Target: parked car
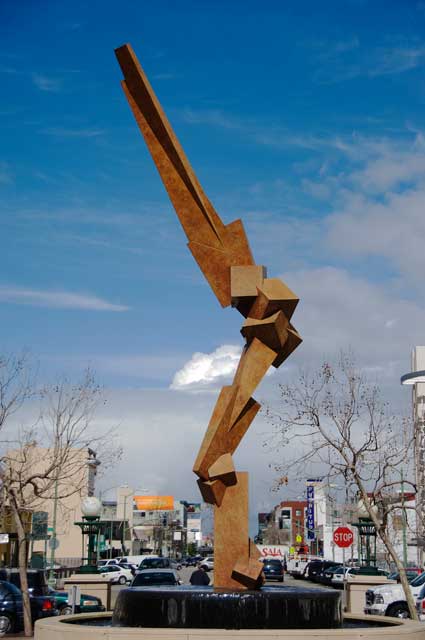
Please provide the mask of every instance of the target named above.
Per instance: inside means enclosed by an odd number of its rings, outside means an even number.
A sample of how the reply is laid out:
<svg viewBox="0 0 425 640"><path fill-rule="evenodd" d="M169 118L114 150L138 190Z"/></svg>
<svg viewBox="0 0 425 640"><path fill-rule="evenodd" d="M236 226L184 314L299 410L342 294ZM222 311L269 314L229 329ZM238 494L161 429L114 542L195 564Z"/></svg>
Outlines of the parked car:
<svg viewBox="0 0 425 640"><path fill-rule="evenodd" d="M158 586L168 585L171 586L177 586L182 584L178 574L175 570L171 569L157 568L159 569L147 569L139 571L132 582L131 587Z"/></svg>
<svg viewBox="0 0 425 640"><path fill-rule="evenodd" d="M388 578L390 572L381 568L370 565L369 566L361 566L356 569L355 575L370 576L384 576Z"/></svg>
<svg viewBox="0 0 425 640"><path fill-rule="evenodd" d="M416 576L422 573L423 571L423 569L419 567L412 566L408 566L406 569L406 573L410 574L414 574ZM397 574L398 576L398 572L394 571L393 573Z"/></svg>
<svg viewBox="0 0 425 640"><path fill-rule="evenodd" d="M287 570L290 575L295 579L300 579L306 576L304 574L309 561L307 558L303 557L303 558L292 559L288 561L288 566Z"/></svg>
<svg viewBox="0 0 425 640"><path fill-rule="evenodd" d="M182 566L181 563L169 558L163 557L148 557L143 560L138 567L138 571L149 569L169 569L180 570Z"/></svg>
<svg viewBox="0 0 425 640"><path fill-rule="evenodd" d="M108 565L110 566L100 567L98 571L103 579L108 580L112 583L125 584L133 580L133 576L131 571L123 568L117 565Z"/></svg>
<svg viewBox="0 0 425 640"><path fill-rule="evenodd" d="M416 599L416 607L418 614L420 620L423 621L425 620L425 584L421 589Z"/></svg>
<svg viewBox="0 0 425 640"><path fill-rule="evenodd" d="M155 558L160 557L155 554L143 554L139 555L129 556L125 556L117 557L116 559L118 563L123 562L131 564L135 564L138 567L145 558Z"/></svg>
<svg viewBox="0 0 425 640"><path fill-rule="evenodd" d="M183 567L195 566L196 562L193 557L194 556L185 556L181 558L181 563Z"/></svg>
<svg viewBox="0 0 425 640"><path fill-rule="evenodd" d="M28 588L30 595L39 596L49 596L49 589L46 576L46 572L44 570L36 569L28 569L27 572ZM15 585L19 589L21 588L21 584L19 570L18 568L1 567L0 570L0 580L9 582Z"/></svg>
<svg viewBox="0 0 425 640"><path fill-rule="evenodd" d="M0 637L10 633L16 633L22 631L24 626L22 593L20 589L10 582L4 581L0 581ZM33 624L37 619L58 615L58 611L55 605L54 599L46 596L42 596L30 595L31 614Z"/></svg>
<svg viewBox="0 0 425 640"><path fill-rule="evenodd" d="M284 582L284 573L283 566L280 560L274 559L263 559L263 570L266 580L276 580L280 582Z"/></svg>
<svg viewBox="0 0 425 640"><path fill-rule="evenodd" d="M127 563L119 561L118 566L122 567L122 568L130 570L133 576L135 575L138 567L135 564L131 563Z"/></svg>
<svg viewBox="0 0 425 640"><path fill-rule="evenodd" d="M410 583L422 572L412 571L408 568L406 571L406 576L408 580L409 584ZM392 572L388 577L388 579L392 580L396 580L398 582L400 581L400 577L398 572Z"/></svg>
<svg viewBox="0 0 425 640"><path fill-rule="evenodd" d="M325 571L335 565L335 561L323 560L311 560L306 568L306 578L317 583L319 575L324 569Z"/></svg>
<svg viewBox="0 0 425 640"><path fill-rule="evenodd" d="M113 559L109 559L99 560L97 564L98 567L100 567L112 565L117 565L119 564L117 559L115 558Z"/></svg>
<svg viewBox="0 0 425 640"><path fill-rule="evenodd" d="M187 567L191 567L191 566L195 567L203 558L200 556L189 556L182 559L182 565Z"/></svg>
<svg viewBox="0 0 425 640"><path fill-rule="evenodd" d="M365 613L370 614L404 618L409 617L409 613L407 604L401 584L384 584L372 589L367 590L365 596ZM416 577L409 585L415 599L419 597L422 589L425 585L425 571Z"/></svg>
<svg viewBox="0 0 425 640"><path fill-rule="evenodd" d="M330 582L331 586L336 588L343 587L344 581L344 577L347 581L350 575L355 575L359 567L346 567L344 575L344 567L340 566L333 570Z"/></svg>
<svg viewBox="0 0 425 640"><path fill-rule="evenodd" d="M100 599L94 596L81 593L80 604L75 606L75 613L87 613L102 612L106 610ZM57 591L49 587L49 596L54 599L56 607L60 615L68 615L72 613L72 606L68 603L69 595L67 591Z"/></svg>
<svg viewBox="0 0 425 640"><path fill-rule="evenodd" d="M213 556L209 556L200 561L201 563L201 567L204 568L205 571L210 571L214 569L214 558Z"/></svg>
<svg viewBox="0 0 425 640"><path fill-rule="evenodd" d="M319 576L319 579L320 583L327 585L331 585L332 578L333 578L335 573L339 571L341 568L341 573L342 571L342 567L338 564L335 565L330 567L322 570Z"/></svg>

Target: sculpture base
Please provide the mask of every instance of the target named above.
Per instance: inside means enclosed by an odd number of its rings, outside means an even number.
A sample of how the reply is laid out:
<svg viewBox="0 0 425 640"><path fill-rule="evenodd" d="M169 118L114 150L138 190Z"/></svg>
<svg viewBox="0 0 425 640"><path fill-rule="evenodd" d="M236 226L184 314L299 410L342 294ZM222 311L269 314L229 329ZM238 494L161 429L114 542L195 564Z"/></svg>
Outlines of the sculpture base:
<svg viewBox="0 0 425 640"><path fill-rule="evenodd" d="M342 625L341 593L333 590L272 586L268 586L255 591L220 590L209 587L191 587L183 586L179 588L173 587L138 587L122 590L117 599L112 620L112 626L161 628L234 629L315 629L338 628Z"/></svg>

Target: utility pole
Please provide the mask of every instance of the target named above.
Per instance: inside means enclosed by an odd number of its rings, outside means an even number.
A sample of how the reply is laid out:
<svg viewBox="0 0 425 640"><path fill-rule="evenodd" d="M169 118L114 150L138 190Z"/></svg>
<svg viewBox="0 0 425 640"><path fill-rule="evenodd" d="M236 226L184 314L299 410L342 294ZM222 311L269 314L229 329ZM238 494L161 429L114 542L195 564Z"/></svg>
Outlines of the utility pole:
<svg viewBox="0 0 425 640"><path fill-rule="evenodd" d="M126 556L126 546L125 548L126 540L126 521L127 503L127 499L134 494L133 490L129 493L124 495L123 521L122 534L122 544L121 542L122 550L122 554Z"/></svg>
<svg viewBox="0 0 425 640"><path fill-rule="evenodd" d="M403 561L404 567L406 570L408 561L407 556L407 534L406 536L407 523L405 506L404 487L404 481L403 470L401 470L401 495L402 517L402 528L403 550Z"/></svg>
<svg viewBox="0 0 425 640"><path fill-rule="evenodd" d="M50 568L48 582L49 586L54 587L56 583L54 572L55 554L57 542L56 532L57 522L57 514L58 492L58 472L57 470L54 487L53 510L52 535L49 542L51 547L50 562Z"/></svg>

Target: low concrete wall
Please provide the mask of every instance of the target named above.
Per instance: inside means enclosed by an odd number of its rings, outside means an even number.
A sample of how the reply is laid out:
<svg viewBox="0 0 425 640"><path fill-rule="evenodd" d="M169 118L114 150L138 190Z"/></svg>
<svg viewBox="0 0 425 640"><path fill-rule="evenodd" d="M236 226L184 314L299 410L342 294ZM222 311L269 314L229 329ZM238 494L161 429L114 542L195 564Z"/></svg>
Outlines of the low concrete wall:
<svg viewBox="0 0 425 640"><path fill-rule="evenodd" d="M63 621L111 617L106 614L81 614L77 616L64 616L37 621L35 625L35 640L215 640L348 640L398 640L425 640L425 625L409 620L385 619L389 626L370 628L299 630L240 630L200 629L182 629L110 627L99 627L70 624ZM368 622L377 621L382 623L384 619L378 616L368 616L346 616L346 620L359 620Z"/></svg>
<svg viewBox="0 0 425 640"><path fill-rule="evenodd" d="M389 580L383 576L368 576L354 575L349 577L349 579L346 584L346 590L347 594L346 603L346 611L351 614L363 614L365 606L365 594L368 589L384 584L396 584L394 580Z"/></svg>

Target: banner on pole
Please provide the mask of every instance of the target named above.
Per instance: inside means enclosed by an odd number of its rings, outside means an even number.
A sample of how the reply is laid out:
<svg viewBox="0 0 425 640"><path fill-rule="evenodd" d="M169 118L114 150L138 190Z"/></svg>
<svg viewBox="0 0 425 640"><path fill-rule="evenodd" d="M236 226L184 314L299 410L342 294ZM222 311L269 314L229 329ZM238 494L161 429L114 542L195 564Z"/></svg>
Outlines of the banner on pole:
<svg viewBox="0 0 425 640"><path fill-rule="evenodd" d="M307 540L315 540L315 530L314 507L314 485L308 485L307 488Z"/></svg>

